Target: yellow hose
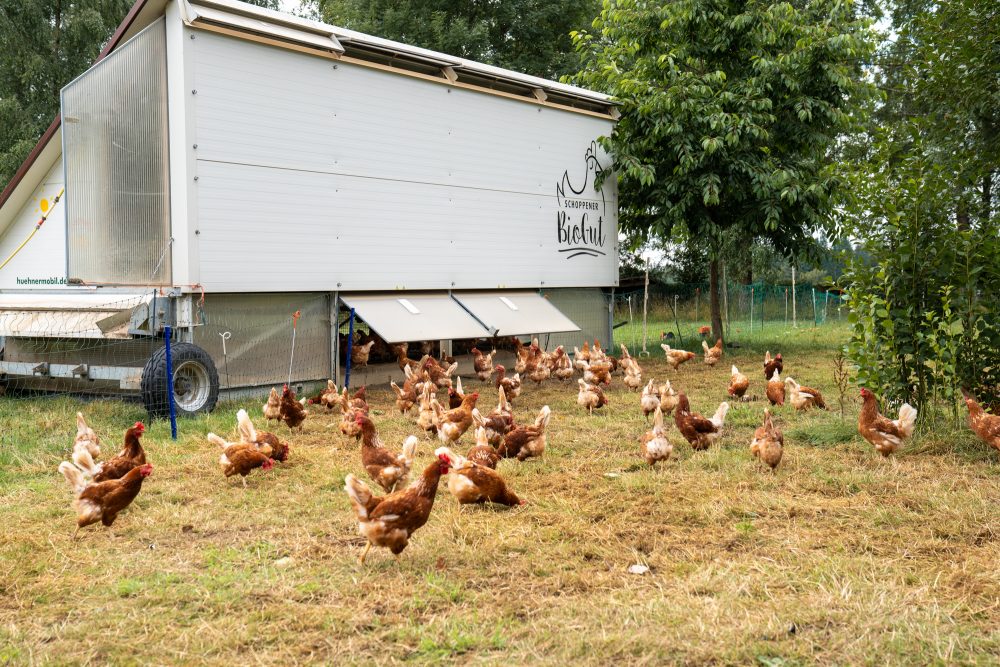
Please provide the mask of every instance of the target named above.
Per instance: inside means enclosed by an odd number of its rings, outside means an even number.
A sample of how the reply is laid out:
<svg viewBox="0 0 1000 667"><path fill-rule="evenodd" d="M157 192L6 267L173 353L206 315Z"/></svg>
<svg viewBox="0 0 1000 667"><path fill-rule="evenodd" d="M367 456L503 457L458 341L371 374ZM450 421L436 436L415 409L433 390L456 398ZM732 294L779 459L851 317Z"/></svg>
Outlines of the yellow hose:
<svg viewBox="0 0 1000 667"><path fill-rule="evenodd" d="M42 226L57 204L64 193L64 187L53 200L52 205L43 215L35 227L25 240L0 264L0 271L27 245L27 244Z"/></svg>

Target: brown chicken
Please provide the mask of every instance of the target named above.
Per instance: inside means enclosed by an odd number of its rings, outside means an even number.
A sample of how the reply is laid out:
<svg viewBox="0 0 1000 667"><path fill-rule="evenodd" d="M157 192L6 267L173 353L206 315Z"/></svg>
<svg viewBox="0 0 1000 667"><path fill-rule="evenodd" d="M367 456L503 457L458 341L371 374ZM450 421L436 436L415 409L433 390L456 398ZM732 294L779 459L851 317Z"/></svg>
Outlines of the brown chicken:
<svg viewBox="0 0 1000 667"><path fill-rule="evenodd" d="M648 422L649 415L653 413L660 408L660 396L658 388L655 384L654 380L650 379L642 392L640 399L640 405L644 415Z"/></svg>
<svg viewBox="0 0 1000 667"><path fill-rule="evenodd" d="M283 386L280 404L280 419L291 429L297 428L302 429L302 425L308 415L304 407L295 397L294 391L287 384Z"/></svg>
<svg viewBox="0 0 1000 667"><path fill-rule="evenodd" d="M866 388L862 388L861 393L863 404L859 417L859 434L873 445L883 457L887 457L899 449L905 441L912 435L915 425L917 414L917 410L905 402L900 408L898 420L890 420L883 416L879 411L877 399L871 391Z"/></svg>
<svg viewBox="0 0 1000 667"><path fill-rule="evenodd" d="M541 360L541 351L534 341L530 345L526 346L521 345L515 349L515 372L522 375L526 375L537 367Z"/></svg>
<svg viewBox="0 0 1000 667"><path fill-rule="evenodd" d="M749 380L746 375L742 374L734 364L731 368L731 378L728 386L727 393L734 398L743 398L749 386Z"/></svg>
<svg viewBox="0 0 1000 667"><path fill-rule="evenodd" d="M675 371L677 370L680 365L689 361L695 357L695 354L692 352L681 350L671 348L669 345L661 343L661 348L663 349L668 362Z"/></svg>
<svg viewBox="0 0 1000 667"><path fill-rule="evenodd" d="M476 406L479 395L478 391L465 396L461 404L458 408L446 411L436 400L431 403L434 407L438 438L445 444L457 442L472 425L472 411Z"/></svg>
<svg viewBox="0 0 1000 667"><path fill-rule="evenodd" d="M490 442L488 437L484 419L478 410L473 410L473 419L475 426L474 432L476 443L468 452L466 457L473 462L487 467L495 469L500 459L500 457L496 449Z"/></svg>
<svg viewBox="0 0 1000 667"><path fill-rule="evenodd" d="M766 395L771 405L783 406L785 402L785 384L780 378L780 373L776 370L771 377L766 386Z"/></svg>
<svg viewBox="0 0 1000 667"><path fill-rule="evenodd" d="M69 462L63 462L59 467L72 488L75 496L74 507L77 513L77 528L74 534L74 540L81 528L99 521L106 527L110 527L119 513L130 505L140 492L144 479L152 473L153 466L147 463L131 469L119 479L88 483L79 469Z"/></svg>
<svg viewBox="0 0 1000 667"><path fill-rule="evenodd" d="M773 377L775 372L782 373L783 371L783 364L782 355L779 353L772 359L769 351L766 351L764 361L764 369L765 379L769 380Z"/></svg>
<svg viewBox="0 0 1000 667"><path fill-rule="evenodd" d="M676 407L679 400L678 393L673 389L669 379L664 384L659 387L660 407L664 414L671 414Z"/></svg>
<svg viewBox="0 0 1000 667"><path fill-rule="evenodd" d="M370 340L369 342L362 344L358 343L354 343L351 348L351 364L355 367L367 367L372 347L376 344L374 340Z"/></svg>
<svg viewBox="0 0 1000 667"><path fill-rule="evenodd" d="M146 463L146 456L140 441L145 429L141 422L137 422L125 432L123 448L120 453L104 462L95 464L86 449L82 448L74 452L73 461L96 483L123 478L131 470Z"/></svg>
<svg viewBox="0 0 1000 667"><path fill-rule="evenodd" d="M100 446L100 440L96 433L90 428L81 412L77 412L77 433L74 442L73 452L80 450L86 450L94 460L100 456L101 451Z"/></svg>
<svg viewBox="0 0 1000 667"><path fill-rule="evenodd" d="M400 343L389 346L396 356L397 363L401 371L405 373L408 368L412 371L418 370L420 363L419 361L408 358L407 353L408 347L407 343Z"/></svg>
<svg viewBox="0 0 1000 667"><path fill-rule="evenodd" d="M475 347L470 350L473 356L473 364L475 373L478 379L484 382L489 381L493 371L493 365L492 360L497 350L493 350L487 355Z"/></svg>
<svg viewBox="0 0 1000 667"><path fill-rule="evenodd" d="M367 486L350 473L345 477L345 489L351 501L359 526L359 533L369 541L359 560L359 564L363 564L372 545L388 548L397 557L406 547L410 536L427 522L433 506L441 476L448 473L451 463L447 455L441 455L426 467L419 479L405 489L380 497L375 497Z"/></svg>
<svg viewBox="0 0 1000 667"><path fill-rule="evenodd" d="M503 387L498 388L498 402L497 407L484 418L484 425L487 441L491 446L498 447L501 443L503 438L514 426L514 418L511 406L507 400Z"/></svg>
<svg viewBox="0 0 1000 667"><path fill-rule="evenodd" d="M542 407L533 425L515 427L504 437L504 441L498 449L498 454L503 458L517 458L520 462L530 457L538 457L542 456L546 447L546 436L545 431L551 416L551 409L547 405Z"/></svg>
<svg viewBox="0 0 1000 667"><path fill-rule="evenodd" d="M456 377L455 386L448 388L449 405L449 409L455 409L461 406L465 396L462 386L461 377Z"/></svg>
<svg viewBox="0 0 1000 667"><path fill-rule="evenodd" d="M681 391L674 413L675 425L694 450L707 450L713 442L720 437L729 407L728 403L724 402L720 404L714 416L710 420L697 413L691 412L687 396Z"/></svg>
<svg viewBox="0 0 1000 667"><path fill-rule="evenodd" d="M271 470L275 462L271 457L271 447L265 444L258 447L256 444L242 442L236 443L228 442L214 433L209 433L206 438L214 444L218 445L223 450L219 460L219 464L226 478L240 474L244 488L246 484L246 476L255 469L260 468L265 471Z"/></svg>
<svg viewBox="0 0 1000 667"><path fill-rule="evenodd" d="M593 415L593 410L598 409L609 404L609 400L599 385L587 383L584 379L578 379L578 396L577 401L580 406L586 408L589 414Z"/></svg>
<svg viewBox="0 0 1000 667"><path fill-rule="evenodd" d="M328 379L326 388L320 395L318 403L328 410L332 410L337 407L342 407L342 396L338 391L336 385L333 380Z"/></svg>
<svg viewBox="0 0 1000 667"><path fill-rule="evenodd" d="M564 346L560 345L555 350L552 355L552 375L561 382L572 378L574 371L572 363L568 355L566 354Z"/></svg>
<svg viewBox="0 0 1000 667"><path fill-rule="evenodd" d="M512 402L519 396L521 389L521 379L519 373L510 378L506 377L506 368L502 365L498 365L494 367L494 372L497 376L495 384L496 387L501 387L504 389L507 399Z"/></svg>
<svg viewBox="0 0 1000 667"><path fill-rule="evenodd" d="M654 414L654 421L652 429L641 437L642 456L650 466L655 467L656 462L668 460L673 450L673 446L666 434L662 409L657 405Z"/></svg>
<svg viewBox="0 0 1000 667"><path fill-rule="evenodd" d="M773 423L770 410L765 409L763 424L755 430L754 436L750 446L750 452L752 456L757 457L774 471L781 461L783 454L783 434Z"/></svg>
<svg viewBox="0 0 1000 667"><path fill-rule="evenodd" d="M458 364L454 362L446 368L442 367L433 357L426 356L422 361L418 374L431 382L439 389L445 389L452 386L452 382L451 375L457 370Z"/></svg>
<svg viewBox="0 0 1000 667"><path fill-rule="evenodd" d="M623 371L624 376L623 382L629 389L634 391L639 390L642 386L641 367L635 359L631 357L626 346L621 343L621 349L622 355L619 363Z"/></svg>
<svg viewBox="0 0 1000 667"><path fill-rule="evenodd" d="M785 379L785 383L788 388L789 392L788 396L791 403L796 410L807 410L813 407L826 410L826 405L822 396L819 390L801 385L790 376Z"/></svg>
<svg viewBox="0 0 1000 667"><path fill-rule="evenodd" d="M263 416L269 421L281 421L280 404L280 396L275 388L272 387L267 401L263 407Z"/></svg>
<svg viewBox="0 0 1000 667"><path fill-rule="evenodd" d="M612 363L606 358L602 358L598 360L592 359L586 366L583 372L583 378L586 383L594 385L603 385L608 386L611 382L611 375Z"/></svg>
<svg viewBox="0 0 1000 667"><path fill-rule="evenodd" d="M362 442L361 453L362 464L370 477L386 491L391 493L402 482L408 477L418 442L416 436L409 436L403 444L401 453L397 455L389 451L380 440L375 424L367 416L357 413L356 420L361 430L361 438Z"/></svg>
<svg viewBox="0 0 1000 667"><path fill-rule="evenodd" d="M394 381L389 384L397 396L395 403L401 414L405 414L417 403L418 399L417 387L418 383L416 376L407 367L404 371L406 378L401 389Z"/></svg>
<svg viewBox="0 0 1000 667"><path fill-rule="evenodd" d="M961 389L969 412L969 424L974 433L984 442L990 446L1000 451L1000 416L987 414L974 397L967 390Z"/></svg>
<svg viewBox="0 0 1000 667"><path fill-rule="evenodd" d="M460 505L490 502L510 506L515 506L525 504L508 487L503 477L494 469L457 455L444 446L435 451L435 455L447 457L451 462L451 467L448 485L449 492L457 499Z"/></svg>
<svg viewBox="0 0 1000 667"><path fill-rule="evenodd" d="M436 413L434 407L437 402L433 391L434 385L430 382L425 382L422 389L417 424L425 433L436 433L437 429Z"/></svg>
<svg viewBox="0 0 1000 667"><path fill-rule="evenodd" d="M712 367L723 357L723 349L722 340L718 339L714 346L710 348L705 340L702 340L702 345L704 353L704 363Z"/></svg>
<svg viewBox="0 0 1000 667"><path fill-rule="evenodd" d="M237 414L237 427L241 442L254 445L261 450L269 447L271 458L277 461L286 462L290 454L290 444L270 432L257 430L251 420L246 410L240 409Z"/></svg>

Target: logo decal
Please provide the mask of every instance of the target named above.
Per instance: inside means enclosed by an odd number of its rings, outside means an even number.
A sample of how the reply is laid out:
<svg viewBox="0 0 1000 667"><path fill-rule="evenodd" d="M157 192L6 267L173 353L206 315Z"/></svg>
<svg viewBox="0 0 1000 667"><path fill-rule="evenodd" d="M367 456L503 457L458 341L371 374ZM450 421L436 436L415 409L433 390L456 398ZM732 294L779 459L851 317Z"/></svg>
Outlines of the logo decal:
<svg viewBox="0 0 1000 667"><path fill-rule="evenodd" d="M585 170L582 177L578 182L580 187L575 187L567 169L556 186L557 202L557 238L560 248L557 252L566 253L568 259L583 256L597 257L607 255L604 250L607 240L603 230L603 224L607 214L607 210L603 191L594 190L594 184L603 172L603 168L597 157L597 143L592 142L585 155Z"/></svg>

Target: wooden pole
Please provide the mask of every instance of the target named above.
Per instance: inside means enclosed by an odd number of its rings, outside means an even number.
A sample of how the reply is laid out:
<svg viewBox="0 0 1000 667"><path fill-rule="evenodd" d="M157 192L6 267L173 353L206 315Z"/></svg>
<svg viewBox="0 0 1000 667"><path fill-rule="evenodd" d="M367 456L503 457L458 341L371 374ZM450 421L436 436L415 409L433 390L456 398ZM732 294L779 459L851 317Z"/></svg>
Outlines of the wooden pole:
<svg viewBox="0 0 1000 667"><path fill-rule="evenodd" d="M794 266L792 268L792 312L793 328L797 328L797 321L796 298L796 270Z"/></svg>

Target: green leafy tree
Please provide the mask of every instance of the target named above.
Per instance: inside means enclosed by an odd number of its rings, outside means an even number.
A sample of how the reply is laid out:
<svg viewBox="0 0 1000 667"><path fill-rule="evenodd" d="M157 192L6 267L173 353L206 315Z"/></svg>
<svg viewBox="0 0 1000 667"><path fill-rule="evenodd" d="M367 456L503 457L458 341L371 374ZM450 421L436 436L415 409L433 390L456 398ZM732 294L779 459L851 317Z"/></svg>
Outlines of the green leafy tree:
<svg viewBox="0 0 1000 667"><path fill-rule="evenodd" d="M856 222L850 232L866 256L857 258L843 280L849 291L854 333L848 351L859 369L858 380L894 404L905 400L919 405L924 418L934 413L941 401L954 407L959 386L968 387L989 403L1000 398L1000 221L994 211L993 187L1000 164L1000 48L1000 5L986 0L956 0L944 4L925 1L889 3L885 8L894 32L880 51L876 73L883 95L875 106L872 125L851 148L855 170L849 205Z"/></svg>
<svg viewBox="0 0 1000 667"><path fill-rule="evenodd" d="M0 186L5 186L45 129L58 114L60 89L94 62L103 46L133 3L129 0L0 0L0 51L4 54L0 61Z"/></svg>
<svg viewBox="0 0 1000 667"><path fill-rule="evenodd" d="M614 157L619 181L620 225L633 236L671 238L682 225L710 248L710 299L714 336L723 338L719 286L719 259L727 233L746 242L762 238L781 255L793 256L814 250L813 231L834 228L832 208L841 179L830 155L837 138L857 125L853 117L872 88L861 78L861 65L874 51L873 35L868 19L859 19L851 2L816 0L801 2L739 2L731 0L680 0L657 3L634 0L606 0L592 32L576 32L573 39L584 60L584 69L574 80L583 85L608 92L620 102L621 119L604 144Z"/></svg>
<svg viewBox="0 0 1000 667"><path fill-rule="evenodd" d="M317 14L327 22L378 36L543 77L555 77L576 71L580 63L570 39L570 32L588 25L599 10L598 0L505 0L501 2L454 2L443 0L316 0Z"/></svg>

